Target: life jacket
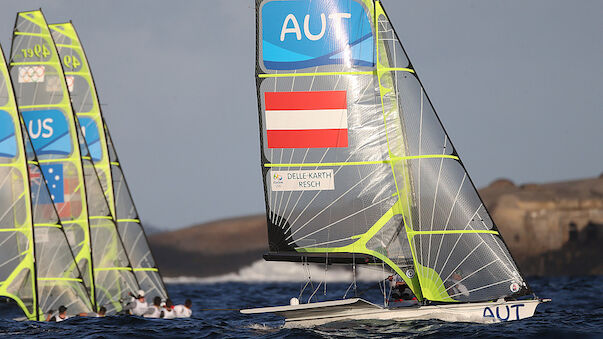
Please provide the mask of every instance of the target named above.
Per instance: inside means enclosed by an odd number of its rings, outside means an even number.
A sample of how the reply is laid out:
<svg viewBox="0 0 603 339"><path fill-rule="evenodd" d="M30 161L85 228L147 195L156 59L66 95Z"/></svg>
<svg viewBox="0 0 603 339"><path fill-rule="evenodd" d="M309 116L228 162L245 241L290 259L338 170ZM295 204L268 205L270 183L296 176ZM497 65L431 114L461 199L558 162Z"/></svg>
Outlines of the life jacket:
<svg viewBox="0 0 603 339"><path fill-rule="evenodd" d="M135 301L134 299L135 307L132 309L131 310L132 314L138 316L143 316L146 312L148 309L148 305L146 302L142 302L137 299Z"/></svg>
<svg viewBox="0 0 603 339"><path fill-rule="evenodd" d="M175 310L171 309L164 308L161 313L163 319L172 319L176 318Z"/></svg>
<svg viewBox="0 0 603 339"><path fill-rule="evenodd" d="M173 310L174 311L177 318L187 318L191 317L192 313L192 310L188 308L183 305L176 305Z"/></svg>
<svg viewBox="0 0 603 339"><path fill-rule="evenodd" d="M69 318L66 314L65 318L61 318L58 313L55 315L50 319L51 323L52 321L57 322L61 322L68 319Z"/></svg>
<svg viewBox="0 0 603 339"><path fill-rule="evenodd" d="M154 305L150 307L149 307L147 311L144 315L145 318L160 318L161 313L162 309L159 307Z"/></svg>

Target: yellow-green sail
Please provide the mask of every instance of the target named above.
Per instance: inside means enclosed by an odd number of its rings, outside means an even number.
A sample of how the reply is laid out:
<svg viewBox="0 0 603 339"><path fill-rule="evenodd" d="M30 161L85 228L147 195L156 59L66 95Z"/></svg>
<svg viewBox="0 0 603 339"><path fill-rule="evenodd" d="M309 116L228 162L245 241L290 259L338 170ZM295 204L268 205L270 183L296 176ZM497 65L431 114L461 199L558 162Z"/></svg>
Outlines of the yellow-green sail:
<svg viewBox="0 0 603 339"><path fill-rule="evenodd" d="M123 310L122 300L139 288L119 236L115 223L85 142L72 109L70 97L57 50L42 11L18 12L13 38L10 67L11 76L20 111L44 172L50 174L48 186L60 218L67 232L69 241L93 301L97 307L105 306L109 315Z"/></svg>
<svg viewBox="0 0 603 339"><path fill-rule="evenodd" d="M0 295L13 299L22 308L28 320L44 320L46 313L63 305L67 307L69 315L92 312L92 305L64 231L53 205L41 170L19 116L3 53L0 48L0 149L0 191L0 274Z"/></svg>
<svg viewBox="0 0 603 339"><path fill-rule="evenodd" d="M450 302L490 300L503 296L525 294L530 290L521 276L437 116L380 2L371 0L333 0L313 1L257 0L256 4L257 22L256 68L262 165L265 188L270 252L264 257L270 260L283 260L348 263L382 263L405 279L419 300L446 301Z"/></svg>
<svg viewBox="0 0 603 339"><path fill-rule="evenodd" d="M141 289L145 291L148 300L152 300L153 296L159 296L163 299L167 299L167 293L151 252L149 245L126 183L113 144L109 141L108 130L103 122L102 113L91 71L82 45L72 23L62 23L49 25L59 53L72 99L72 105L77 116L105 194L113 215L116 219L120 236L125 248Z"/></svg>

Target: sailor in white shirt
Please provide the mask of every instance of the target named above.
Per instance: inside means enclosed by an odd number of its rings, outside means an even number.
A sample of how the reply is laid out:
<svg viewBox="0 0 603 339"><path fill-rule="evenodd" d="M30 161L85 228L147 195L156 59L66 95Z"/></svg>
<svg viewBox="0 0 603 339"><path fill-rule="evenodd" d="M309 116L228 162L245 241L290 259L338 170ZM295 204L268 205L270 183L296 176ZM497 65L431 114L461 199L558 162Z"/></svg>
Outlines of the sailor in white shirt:
<svg viewBox="0 0 603 339"><path fill-rule="evenodd" d="M172 319L176 318L176 316L174 310L173 311L174 306L172 301L168 298L166 301L166 303L161 313L160 317L164 319Z"/></svg>
<svg viewBox="0 0 603 339"><path fill-rule="evenodd" d="M61 305L58 310L58 314L56 314L52 316L48 319L48 321L55 322L60 322L65 320L69 318L66 313L67 309L64 305Z"/></svg>
<svg viewBox="0 0 603 339"><path fill-rule="evenodd" d="M177 305L174 307L174 311L177 318L190 318L192 314L192 308L191 310L192 305L192 301L190 299L186 299L184 305Z"/></svg>
<svg viewBox="0 0 603 339"><path fill-rule="evenodd" d="M135 299L129 303L124 307L124 310L129 310L130 314L138 316L143 316L146 312L148 308L148 304L146 302L144 297L145 293L143 290L139 290Z"/></svg>
<svg viewBox="0 0 603 339"><path fill-rule="evenodd" d="M161 297L157 296L156 296L153 301L153 305L147 309L147 310L144 315L145 318L160 318L161 313L162 309L161 304Z"/></svg>

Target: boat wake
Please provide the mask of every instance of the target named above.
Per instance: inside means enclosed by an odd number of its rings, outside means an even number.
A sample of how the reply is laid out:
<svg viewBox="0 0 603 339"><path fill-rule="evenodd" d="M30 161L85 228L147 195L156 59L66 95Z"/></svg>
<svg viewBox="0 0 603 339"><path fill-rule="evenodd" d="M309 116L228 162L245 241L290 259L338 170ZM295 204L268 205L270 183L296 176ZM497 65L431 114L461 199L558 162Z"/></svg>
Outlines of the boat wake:
<svg viewBox="0 0 603 339"><path fill-rule="evenodd" d="M287 262L269 262L262 260L258 260L251 265L243 268L237 272L224 275L207 277L189 277L185 276L177 277L167 277L163 280L169 284L197 283L202 284L207 284L221 282L247 282L252 283L275 282L298 282L308 280L309 275L315 281L338 282L349 282L353 280L353 274L352 269L335 266L329 266L325 272L325 265L315 264L311 264L308 266L303 266L299 263ZM357 273L356 280L359 281L369 282L382 280L390 274L380 269L357 267Z"/></svg>
<svg viewBox="0 0 603 339"><path fill-rule="evenodd" d="M251 330L256 332L263 333L269 333L278 331L282 329L284 327L280 326L271 326L264 324L253 323L246 326L246 327Z"/></svg>

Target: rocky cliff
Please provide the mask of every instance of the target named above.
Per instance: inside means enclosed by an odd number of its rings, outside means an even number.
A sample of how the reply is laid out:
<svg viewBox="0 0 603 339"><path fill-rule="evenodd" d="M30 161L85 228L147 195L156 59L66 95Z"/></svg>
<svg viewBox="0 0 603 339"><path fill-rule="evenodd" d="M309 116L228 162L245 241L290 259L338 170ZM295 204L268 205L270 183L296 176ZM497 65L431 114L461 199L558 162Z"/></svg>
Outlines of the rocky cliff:
<svg viewBox="0 0 603 339"><path fill-rule="evenodd" d="M597 178L546 184L529 184L517 186L507 179L501 179L480 190L480 194L522 271L528 275L568 275L603 274L603 177ZM155 234L150 237L151 246L160 268L165 276L205 276L229 273L260 259L267 250L267 236L265 215L260 215L212 222L175 231Z"/></svg>

